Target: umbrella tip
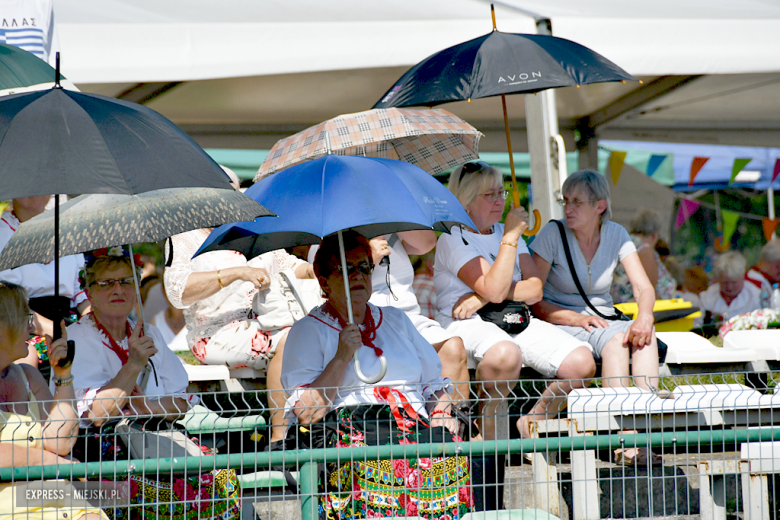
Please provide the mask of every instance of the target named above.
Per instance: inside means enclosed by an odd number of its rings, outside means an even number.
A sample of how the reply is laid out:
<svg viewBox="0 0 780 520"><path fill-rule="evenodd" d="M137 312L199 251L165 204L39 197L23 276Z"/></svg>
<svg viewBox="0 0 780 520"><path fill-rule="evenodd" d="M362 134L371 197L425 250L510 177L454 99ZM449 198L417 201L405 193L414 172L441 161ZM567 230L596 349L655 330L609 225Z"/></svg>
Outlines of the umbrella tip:
<svg viewBox="0 0 780 520"><path fill-rule="evenodd" d="M62 87L60 84L60 52L56 52L55 59L55 81L54 88L58 88L61 89Z"/></svg>
<svg viewBox="0 0 780 520"><path fill-rule="evenodd" d="M471 98L469 97L467 101L469 103L471 103Z"/></svg>
<svg viewBox="0 0 780 520"><path fill-rule="evenodd" d="M645 82L642 80L638 80L639 82L639 84L643 84Z"/></svg>
<svg viewBox="0 0 780 520"><path fill-rule="evenodd" d="M576 88L579 89L580 87L579 83L577 86L576 84Z"/></svg>

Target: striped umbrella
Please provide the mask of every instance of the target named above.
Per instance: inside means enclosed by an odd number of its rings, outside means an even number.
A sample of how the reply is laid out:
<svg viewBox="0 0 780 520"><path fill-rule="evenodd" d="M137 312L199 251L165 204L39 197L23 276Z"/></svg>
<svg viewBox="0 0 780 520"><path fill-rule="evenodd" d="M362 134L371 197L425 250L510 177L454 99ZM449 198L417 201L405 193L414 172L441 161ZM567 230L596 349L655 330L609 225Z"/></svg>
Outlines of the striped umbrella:
<svg viewBox="0 0 780 520"><path fill-rule="evenodd" d="M464 163L478 158L478 146L482 134L470 124L443 109L425 110L389 108L342 115L311 127L276 143L259 169L254 181L291 166L329 154L374 157L401 160L415 165L432 174L436 174Z"/></svg>

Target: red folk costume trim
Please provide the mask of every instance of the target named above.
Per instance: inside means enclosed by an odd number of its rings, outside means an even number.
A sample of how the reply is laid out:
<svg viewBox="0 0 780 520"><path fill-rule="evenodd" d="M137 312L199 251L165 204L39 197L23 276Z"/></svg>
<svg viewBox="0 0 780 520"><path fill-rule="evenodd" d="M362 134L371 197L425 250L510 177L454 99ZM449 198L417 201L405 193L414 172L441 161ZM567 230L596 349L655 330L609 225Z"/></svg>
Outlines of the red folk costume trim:
<svg viewBox="0 0 780 520"><path fill-rule="evenodd" d="M383 386L374 388L374 394L377 399L386 401L391 409L391 411L400 430L408 433L412 433L419 416L410 404L407 398L399 391L389 387ZM405 419L402 414L399 408L403 408L407 415L414 420ZM399 407L398 400L401 403Z"/></svg>
<svg viewBox="0 0 780 520"><path fill-rule="evenodd" d="M14 232L16 232L17 229L12 226L5 218L0 218L1 221L6 223L10 229ZM13 210L10 212L12 216L18 220Z"/></svg>
<svg viewBox="0 0 780 520"><path fill-rule="evenodd" d="M104 326L100 323L94 313L91 312L86 315L91 315L92 318L100 332L108 339L109 343L103 342L103 344L115 353L120 359L123 366L128 362L129 356L129 352L121 347L114 339ZM126 320L126 333L129 339L133 330L128 322Z"/></svg>

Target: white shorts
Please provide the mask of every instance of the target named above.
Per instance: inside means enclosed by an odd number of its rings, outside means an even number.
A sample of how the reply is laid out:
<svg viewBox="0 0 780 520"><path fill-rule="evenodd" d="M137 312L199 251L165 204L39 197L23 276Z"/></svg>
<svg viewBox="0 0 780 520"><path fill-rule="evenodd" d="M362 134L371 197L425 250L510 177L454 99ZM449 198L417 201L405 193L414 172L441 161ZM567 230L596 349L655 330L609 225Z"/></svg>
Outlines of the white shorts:
<svg viewBox="0 0 780 520"><path fill-rule="evenodd" d="M586 341L578 339L560 329L554 325L536 318L532 318L527 328L521 333L515 336L513 341L520 347L523 357L524 365L532 368L548 378L554 378L566 357L579 347L585 347L592 351L591 347Z"/></svg>
<svg viewBox="0 0 780 520"><path fill-rule="evenodd" d="M439 314L436 319L451 333L462 338L467 352L477 363L483 359L485 354L492 346L501 341L512 341L520 348L523 358L523 364L539 372L546 377L554 378L565 358L575 350L583 346L590 349L589 344L562 331L553 325L533 317L527 329L513 338L493 323L486 322L477 316L464 320L455 320L443 314Z"/></svg>
<svg viewBox="0 0 780 520"><path fill-rule="evenodd" d="M476 315L469 319L463 320L456 320L446 314L438 313L436 319L446 331L454 336L459 336L462 340L468 355L471 358L477 363L481 362L486 352L495 344L502 341L512 341L512 337L497 326L492 323L486 322Z"/></svg>
<svg viewBox="0 0 780 520"><path fill-rule="evenodd" d="M412 322L419 333L432 345L443 342L456 336L449 332L438 322L420 314L406 314Z"/></svg>

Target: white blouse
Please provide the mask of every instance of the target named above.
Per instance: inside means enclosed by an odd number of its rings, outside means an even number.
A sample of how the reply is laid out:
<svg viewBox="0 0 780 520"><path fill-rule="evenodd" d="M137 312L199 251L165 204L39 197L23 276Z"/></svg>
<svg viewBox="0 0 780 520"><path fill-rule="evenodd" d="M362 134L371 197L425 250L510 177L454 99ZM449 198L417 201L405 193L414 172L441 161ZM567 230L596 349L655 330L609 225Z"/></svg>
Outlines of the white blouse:
<svg viewBox="0 0 780 520"><path fill-rule="evenodd" d="M374 345L382 350L387 362L387 373L381 381L375 384L367 384L358 379L354 370L354 361L349 362L332 406L336 408L364 404L385 404L374 394L374 389L381 386L390 387L403 393L416 411L427 418L425 404L437 390L447 390L450 383L449 379L441 377L442 366L435 350L419 333L403 311L392 307L378 307L367 303L377 328ZM338 320L325 311L324 305L313 309L310 314L295 324L289 332L284 355L281 379L282 385L291 396L286 405L288 412L300 398L300 392L320 375L337 352L341 327ZM358 352L362 372L368 376L377 374L380 369L379 359L373 349L364 345Z"/></svg>
<svg viewBox="0 0 780 520"><path fill-rule="evenodd" d="M77 411L80 417L90 408L98 391L116 376L124 365L118 355L108 347L110 340L96 326L91 314L87 314L78 322L71 325L67 329L68 339L75 341L76 347L72 370L74 378L73 384L77 401ZM153 339L158 352L151 357L154 369L143 392L149 396L173 395L191 401L186 391L189 382L187 373L178 357L168 348L159 330L152 325L146 324L145 333ZM127 336L124 340L117 342L121 349L130 350ZM132 329L136 324L128 319ZM137 382L140 384L142 376L140 374Z"/></svg>
<svg viewBox="0 0 780 520"><path fill-rule="evenodd" d="M54 295L54 262L49 262L45 264L29 264L0 272L0 280L17 284L26 288L30 298L34 298ZM85 260L82 254L60 257L59 266L60 277L59 282L59 295L71 299L71 306L75 307L87 299L85 291L81 289L78 279L80 271L84 268ZM0 217L0 252L4 249L21 223L12 211L4 211Z"/></svg>
<svg viewBox="0 0 780 520"><path fill-rule="evenodd" d="M264 268L272 276L283 270L294 270L304 262L283 250L279 250L264 254L247 261L243 254L235 251L214 251L192 258L197 251L209 236L209 230L200 229L173 236L171 240L174 258L168 259L170 252L167 246L165 251L166 261L170 266L166 267L164 277L166 293L172 305L177 308L183 309L188 331L187 340L190 347L202 338L210 338L223 328L236 321L241 321L249 318L253 298L257 291L253 283L238 280L209 297L189 305L183 303L182 298L190 274L194 272L215 272L221 269L245 266Z"/></svg>

